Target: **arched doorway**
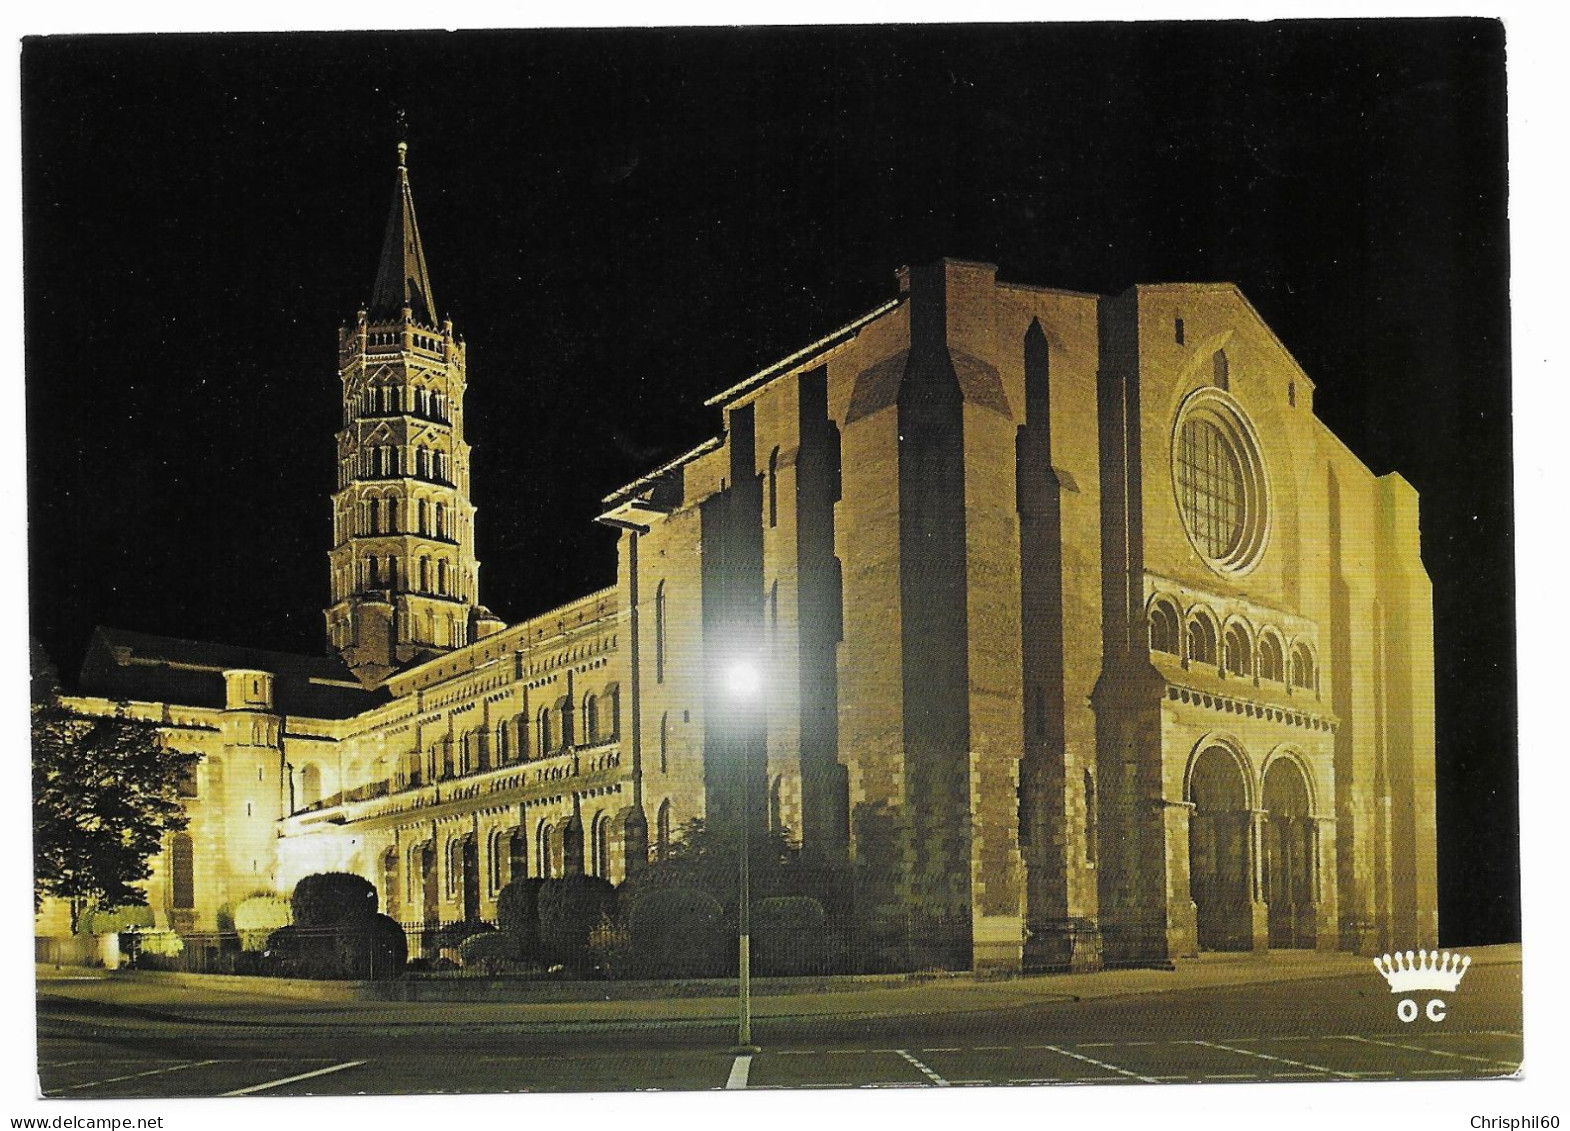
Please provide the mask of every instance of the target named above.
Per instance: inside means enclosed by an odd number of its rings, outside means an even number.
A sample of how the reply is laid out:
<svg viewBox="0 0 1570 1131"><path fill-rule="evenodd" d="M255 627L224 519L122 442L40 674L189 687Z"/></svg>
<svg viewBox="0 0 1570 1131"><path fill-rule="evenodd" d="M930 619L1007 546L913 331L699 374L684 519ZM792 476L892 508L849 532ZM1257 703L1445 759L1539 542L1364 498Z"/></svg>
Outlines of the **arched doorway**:
<svg viewBox="0 0 1570 1131"><path fill-rule="evenodd" d="M461 846L462 919L467 923L480 920L480 873L477 837L471 832L462 839Z"/></svg>
<svg viewBox="0 0 1570 1131"><path fill-rule="evenodd" d="M425 842L419 850L419 862L422 885L422 917L425 933L433 932L440 927L440 893L438 867L438 852L434 840Z"/></svg>
<svg viewBox="0 0 1570 1131"><path fill-rule="evenodd" d="M1317 833L1310 811L1310 794L1301 766L1291 758L1276 758L1266 771L1263 787L1263 807L1268 813L1264 829L1264 864L1265 896L1268 906L1268 935L1271 948L1312 948L1317 942L1314 878Z"/></svg>
<svg viewBox="0 0 1570 1131"><path fill-rule="evenodd" d="M1196 909L1198 944L1204 950L1252 950L1250 819L1247 785L1239 758L1228 748L1214 744L1200 751L1189 774L1188 800L1195 806L1190 819L1190 893Z"/></svg>

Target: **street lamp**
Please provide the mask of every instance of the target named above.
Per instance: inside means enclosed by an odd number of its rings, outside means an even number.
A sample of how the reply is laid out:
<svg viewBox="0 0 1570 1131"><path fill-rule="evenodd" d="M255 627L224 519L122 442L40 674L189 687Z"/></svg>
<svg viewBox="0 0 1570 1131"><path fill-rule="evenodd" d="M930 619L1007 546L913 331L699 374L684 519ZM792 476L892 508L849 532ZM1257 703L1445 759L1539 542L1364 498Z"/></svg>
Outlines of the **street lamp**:
<svg viewBox="0 0 1570 1131"><path fill-rule="evenodd" d="M750 981L750 776L744 757L739 791L740 843L738 933L738 956L739 984L737 1053L748 1054L760 1051L752 1041ZM724 671L724 685L728 696L736 706L738 714L750 706L759 698L762 688L762 677L757 665L749 660L735 660Z"/></svg>

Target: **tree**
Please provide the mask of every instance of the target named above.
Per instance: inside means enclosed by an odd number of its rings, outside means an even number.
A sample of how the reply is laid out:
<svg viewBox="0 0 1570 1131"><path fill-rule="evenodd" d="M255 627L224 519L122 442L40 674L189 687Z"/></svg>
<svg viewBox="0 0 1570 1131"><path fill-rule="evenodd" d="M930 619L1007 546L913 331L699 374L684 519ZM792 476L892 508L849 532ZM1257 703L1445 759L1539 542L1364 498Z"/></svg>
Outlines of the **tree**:
<svg viewBox="0 0 1570 1131"><path fill-rule="evenodd" d="M70 907L72 933L80 931L85 913L97 906L146 905L146 893L137 885L151 875L151 858L160 851L165 834L183 830L188 822L178 799L179 783L191 774L201 755L165 748L156 724L123 717L89 717L68 710L51 675L35 661L31 715L33 758L33 828L35 871L35 911L45 897L63 898Z"/></svg>

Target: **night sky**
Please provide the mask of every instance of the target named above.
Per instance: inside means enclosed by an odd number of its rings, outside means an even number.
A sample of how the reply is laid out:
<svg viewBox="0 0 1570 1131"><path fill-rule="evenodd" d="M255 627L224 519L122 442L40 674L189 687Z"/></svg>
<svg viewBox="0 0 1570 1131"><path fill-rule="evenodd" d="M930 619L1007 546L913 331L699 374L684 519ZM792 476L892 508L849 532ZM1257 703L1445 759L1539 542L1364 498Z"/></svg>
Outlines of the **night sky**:
<svg viewBox="0 0 1570 1131"><path fill-rule="evenodd" d="M1398 469L1422 494L1423 554L1435 584L1443 940L1469 944L1519 939L1503 31L1483 20L764 30L70 38L28 41L23 53L23 176L32 631L69 677L95 624L312 653L322 652L338 400L335 329L368 299L394 179L397 111L407 111L410 171L437 304L470 344L469 426L483 602L513 622L614 580L615 535L591 523L601 496L718 431L702 400L894 295L896 267L945 255L996 262L1004 279L1112 294L1138 281L1235 281L1317 384L1316 413L1377 473Z"/></svg>

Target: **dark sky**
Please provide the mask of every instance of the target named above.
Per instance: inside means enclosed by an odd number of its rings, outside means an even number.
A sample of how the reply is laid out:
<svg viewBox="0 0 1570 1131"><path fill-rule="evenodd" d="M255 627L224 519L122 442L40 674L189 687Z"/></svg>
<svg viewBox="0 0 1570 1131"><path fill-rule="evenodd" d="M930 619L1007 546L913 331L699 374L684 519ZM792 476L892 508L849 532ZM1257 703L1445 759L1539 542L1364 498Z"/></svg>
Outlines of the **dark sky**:
<svg viewBox="0 0 1570 1131"><path fill-rule="evenodd" d="M599 497L718 430L705 398L892 296L896 267L945 255L995 262L1006 279L1112 294L1138 281L1236 281L1317 384L1316 412L1376 473L1399 469L1422 493L1424 556L1436 586L1442 926L1447 942L1518 939L1503 31L1490 21L1339 22L257 36L64 37L26 42L23 58L23 167L32 629L69 675L94 624L309 652L322 651L337 390L334 332L368 297L394 177L395 112L407 110L411 174L437 302L471 345L467 412L484 602L512 621L614 580L614 535L592 524Z"/></svg>

